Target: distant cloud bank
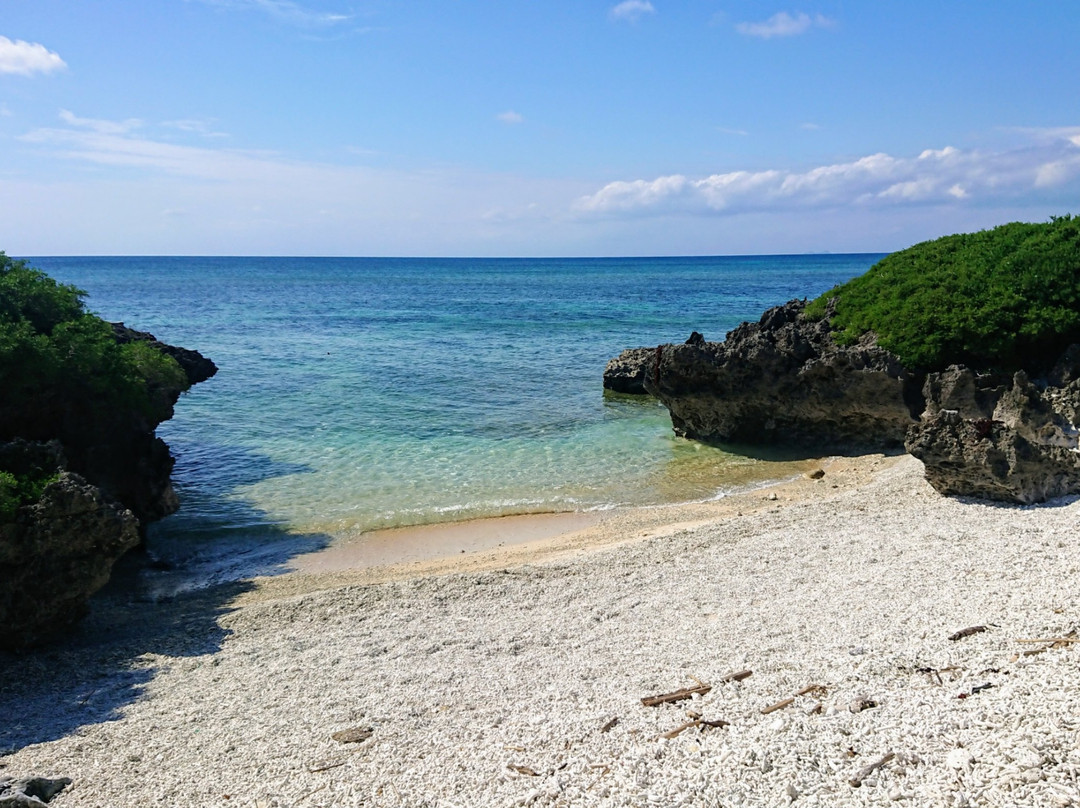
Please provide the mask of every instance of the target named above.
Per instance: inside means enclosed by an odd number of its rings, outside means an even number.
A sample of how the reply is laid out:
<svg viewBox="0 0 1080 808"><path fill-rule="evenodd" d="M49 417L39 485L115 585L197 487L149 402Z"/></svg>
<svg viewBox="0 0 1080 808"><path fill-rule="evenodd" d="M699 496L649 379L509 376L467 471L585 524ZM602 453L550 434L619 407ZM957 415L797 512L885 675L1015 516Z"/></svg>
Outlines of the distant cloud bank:
<svg viewBox="0 0 1080 808"><path fill-rule="evenodd" d="M634 22L646 14L652 14L656 12L654 6L647 0L624 0L613 7L610 11L610 17L615 20L622 20Z"/></svg>
<svg viewBox="0 0 1080 808"><path fill-rule="evenodd" d="M743 35L766 39L776 37L796 36L805 33L813 27L830 27L834 24L833 20L819 14L812 17L804 12L793 15L786 12L779 12L763 22L743 22L736 24L736 30Z"/></svg>
<svg viewBox="0 0 1080 808"><path fill-rule="evenodd" d="M737 171L695 179L676 174L656 178L613 182L576 202L575 209L582 214L617 215L662 215L680 213L718 214L811 207L861 207L890 204L997 201L1080 186L1080 127L1067 129L1029 131L1033 143L1009 151L987 152L949 147L925 150L916 157L904 158L878 153L849 162L827 165L800 172L787 170Z"/></svg>
<svg viewBox="0 0 1080 808"><path fill-rule="evenodd" d="M62 58L39 43L31 43L21 40L12 40L4 36L0 36L0 73L30 76L36 73L46 74L60 70L67 66Z"/></svg>

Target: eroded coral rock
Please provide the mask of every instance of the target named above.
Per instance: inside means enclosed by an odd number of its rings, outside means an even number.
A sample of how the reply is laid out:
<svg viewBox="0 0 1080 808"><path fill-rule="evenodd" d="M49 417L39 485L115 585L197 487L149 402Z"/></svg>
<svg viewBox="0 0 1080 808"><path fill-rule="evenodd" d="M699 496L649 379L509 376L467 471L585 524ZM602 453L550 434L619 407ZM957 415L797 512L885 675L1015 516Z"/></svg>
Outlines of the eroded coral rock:
<svg viewBox="0 0 1080 808"><path fill-rule="evenodd" d="M894 355L876 345L872 337L852 346L839 346L833 341L827 321L810 321L803 316L805 301L795 301L765 311L758 323L744 323L729 333L723 343L697 341L680 345L665 345L657 349L656 372L644 374L643 387L668 406L675 431L682 436L709 441L760 445L813 447L823 450L869 449L878 450L900 446L921 407L921 380L908 372Z"/></svg>

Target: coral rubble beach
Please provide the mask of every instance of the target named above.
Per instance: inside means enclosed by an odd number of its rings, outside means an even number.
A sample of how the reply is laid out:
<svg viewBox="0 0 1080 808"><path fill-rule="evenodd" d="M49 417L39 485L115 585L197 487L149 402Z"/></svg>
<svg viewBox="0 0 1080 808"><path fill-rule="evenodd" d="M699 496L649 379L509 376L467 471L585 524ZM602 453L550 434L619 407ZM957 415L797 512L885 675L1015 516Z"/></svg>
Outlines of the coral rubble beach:
<svg viewBox="0 0 1080 808"><path fill-rule="evenodd" d="M1077 576L1080 548L1074 537L1080 504L1070 499L1024 508L945 498L932 491L914 457L869 456L823 461L824 473L702 504L621 511L570 532L527 543L395 565L278 576L131 608L128 594L113 586L63 646L6 661L1 681L0 776L68 776L74 782L50 803L57 806L138 805L348 806L675 805L1080 805L1080 722ZM685 689L700 691L686 700L645 707L641 698Z"/></svg>

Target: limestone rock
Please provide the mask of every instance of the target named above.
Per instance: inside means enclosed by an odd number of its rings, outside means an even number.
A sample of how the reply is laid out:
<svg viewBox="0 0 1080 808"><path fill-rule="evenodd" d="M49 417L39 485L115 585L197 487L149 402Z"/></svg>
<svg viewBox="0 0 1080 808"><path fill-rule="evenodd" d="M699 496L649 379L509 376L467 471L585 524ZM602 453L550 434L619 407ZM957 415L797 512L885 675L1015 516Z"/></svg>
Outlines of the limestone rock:
<svg viewBox="0 0 1080 808"><path fill-rule="evenodd" d="M4 571L0 584L0 645L9 648L31 645L78 619L86 612L88 598L107 582L115 560L139 543L138 522L132 513L104 496L100 490L72 472L61 472L57 480L46 487L37 503L21 507L13 522L0 524L0 566Z"/></svg>
<svg viewBox="0 0 1080 808"><path fill-rule="evenodd" d="M0 780L0 808L30 808L45 805L73 781L69 778L52 778L36 777L17 779L3 776Z"/></svg>
<svg viewBox="0 0 1080 808"><path fill-rule="evenodd" d="M796 300L765 312L758 323L744 323L732 331L721 344L701 341L679 345L664 345L655 351L653 373L644 373L643 386L668 407L676 433L691 438L719 442L812 447L816 450L883 449L901 445L906 431L922 408L920 379L908 372L894 355L877 346L872 337L852 346L838 346L833 340L826 320L812 322L803 316L805 301Z"/></svg>
<svg viewBox="0 0 1080 808"><path fill-rule="evenodd" d="M1080 380L1072 369L1077 346L1069 347L1048 377L1033 382L1022 370L1011 377L978 372L957 365L928 376L924 390L927 406L920 421L909 430L905 444L907 451L925 463L927 480L941 493L1028 504L1080 492L1080 457L1077 426L1080 407Z"/></svg>
<svg viewBox="0 0 1080 808"><path fill-rule="evenodd" d="M643 384L645 374L653 369L655 362L656 348L634 348L623 351L619 356L608 361L603 374L603 388L620 393L641 395L648 394Z"/></svg>

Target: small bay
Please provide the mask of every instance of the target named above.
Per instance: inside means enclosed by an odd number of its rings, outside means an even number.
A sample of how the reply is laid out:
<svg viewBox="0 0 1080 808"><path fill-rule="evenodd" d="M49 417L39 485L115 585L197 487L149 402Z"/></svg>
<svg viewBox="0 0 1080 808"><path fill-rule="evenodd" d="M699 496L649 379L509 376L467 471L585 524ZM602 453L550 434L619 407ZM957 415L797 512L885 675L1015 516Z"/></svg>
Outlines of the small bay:
<svg viewBox="0 0 1080 808"><path fill-rule="evenodd" d="M603 394L602 374L606 361L628 347L684 341L694 329L717 341L742 320L756 320L764 309L797 297L812 297L869 269L881 254L600 259L450 259L171 257L37 257L30 264L86 291L88 307L102 317L153 333L165 342L198 350L219 364L219 375L182 396L173 419L158 429L178 459L174 475L182 511L151 527L158 547L253 549L270 536L318 536L330 542L374 529L515 514L583 510L706 499L778 474L769 462L679 439L672 434L666 410L655 402Z"/></svg>

